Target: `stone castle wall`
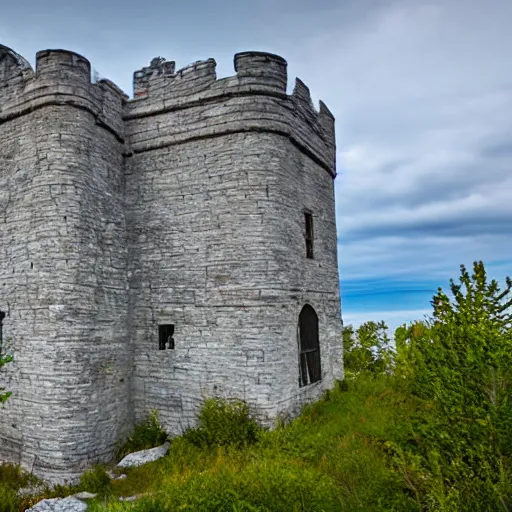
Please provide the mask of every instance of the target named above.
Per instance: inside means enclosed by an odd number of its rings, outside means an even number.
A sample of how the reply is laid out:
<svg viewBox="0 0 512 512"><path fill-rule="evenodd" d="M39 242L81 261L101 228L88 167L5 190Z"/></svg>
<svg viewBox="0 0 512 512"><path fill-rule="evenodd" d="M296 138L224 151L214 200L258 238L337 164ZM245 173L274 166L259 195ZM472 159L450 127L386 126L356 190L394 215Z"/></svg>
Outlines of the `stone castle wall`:
<svg viewBox="0 0 512 512"><path fill-rule="evenodd" d="M152 409L158 409L163 423L175 434L193 423L202 395L237 396L258 407L262 420L270 424L278 414L293 413L308 399L316 396L341 375L340 320L333 182L334 166L334 120L323 104L320 113L314 112L307 88L298 80L293 96L286 95L286 62L269 54L247 53L235 56L236 76L216 80L214 60L199 62L175 73L174 63L160 62L135 74L136 100L128 104L125 112L126 132L130 147L127 169L127 212L130 236L135 359L134 400L137 417L142 418ZM297 321L301 307L309 301L319 312L324 373L322 382L298 388ZM304 242L304 209L314 212L316 259L307 260ZM158 324L175 324L175 350L158 351Z"/></svg>
<svg viewBox="0 0 512 512"><path fill-rule="evenodd" d="M127 326L127 257L124 213L123 136L121 116L122 96L106 84L91 85L89 63L71 52L38 52L35 73L27 72L24 82L14 83L17 88L0 87L0 242L0 310L5 311L4 334L13 341L15 363L5 368L13 395L0 415L0 448L3 457L12 458L48 477L72 470L81 471L93 460L107 460L111 455L111 448L128 418L128 403L131 368ZM18 78L20 70L13 64L8 72ZM5 72L2 83L10 84L11 76Z"/></svg>
<svg viewBox="0 0 512 512"><path fill-rule="evenodd" d="M22 58L0 48L0 310L5 311L4 336L12 338L16 363L7 371L7 383L15 391L0 419L0 458L10 456L39 473L78 473L93 461L109 459L114 441L136 420L156 408L167 431L175 434L192 425L203 395L242 397L254 406L263 422L270 425L279 414L295 414L303 403L317 397L341 376L341 327L333 180L335 173L334 119L322 102L318 113L312 106L307 87L298 79L292 95L287 95L286 61L270 54L250 52L235 55L235 76L217 80L213 58L176 71L174 63L158 59L134 74L134 100L129 101L109 80L91 85L89 62L77 54L58 50L38 52L35 74ZM318 313L323 380L303 388L298 385L297 321L300 310L308 302ZM313 213L316 258L305 258L304 210ZM158 325L174 324L175 348L158 350Z"/></svg>

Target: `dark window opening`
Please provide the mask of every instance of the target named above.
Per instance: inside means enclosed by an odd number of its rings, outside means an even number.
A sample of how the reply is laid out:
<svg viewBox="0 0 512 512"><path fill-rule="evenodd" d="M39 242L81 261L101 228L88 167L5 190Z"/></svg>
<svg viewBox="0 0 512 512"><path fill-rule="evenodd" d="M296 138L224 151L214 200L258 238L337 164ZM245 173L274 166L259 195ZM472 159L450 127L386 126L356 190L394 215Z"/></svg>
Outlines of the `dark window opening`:
<svg viewBox="0 0 512 512"><path fill-rule="evenodd" d="M165 350L166 348L170 349L174 349L175 347L173 335L174 333L174 324L163 324L159 326L159 350Z"/></svg>
<svg viewBox="0 0 512 512"><path fill-rule="evenodd" d="M309 305L305 305L301 311L299 318L298 332L299 352L299 384L301 387L321 380L321 368L318 323L318 318L314 309Z"/></svg>
<svg viewBox="0 0 512 512"><path fill-rule="evenodd" d="M6 312L0 311L0 355L2 354L3 342L3 319L4 319L6 315L5 313Z"/></svg>
<svg viewBox="0 0 512 512"><path fill-rule="evenodd" d="M306 247L306 257L313 260L313 217L311 213L305 211L305 225L306 231L305 235Z"/></svg>

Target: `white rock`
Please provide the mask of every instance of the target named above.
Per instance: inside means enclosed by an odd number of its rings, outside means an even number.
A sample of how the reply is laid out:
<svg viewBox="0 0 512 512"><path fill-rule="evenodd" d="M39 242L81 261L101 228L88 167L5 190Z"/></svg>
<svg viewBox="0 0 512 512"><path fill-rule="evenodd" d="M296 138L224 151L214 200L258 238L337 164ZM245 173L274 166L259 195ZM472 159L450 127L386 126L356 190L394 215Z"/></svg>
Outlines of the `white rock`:
<svg viewBox="0 0 512 512"><path fill-rule="evenodd" d="M97 493L91 493L86 491L82 491L71 496L74 498L81 500L87 499L91 499L97 496Z"/></svg>
<svg viewBox="0 0 512 512"><path fill-rule="evenodd" d="M169 447L169 442L167 442L162 445L158 447L146 450L144 450L132 453L123 458L117 465L117 467L137 467L142 465L156 460L166 455L168 451Z"/></svg>
<svg viewBox="0 0 512 512"><path fill-rule="evenodd" d="M29 509L24 512L85 512L88 506L83 502L73 497L68 497L66 498L62 498L44 499Z"/></svg>
<svg viewBox="0 0 512 512"><path fill-rule="evenodd" d="M135 495L127 497L119 497L119 501L133 502L134 501L137 499L137 496Z"/></svg>

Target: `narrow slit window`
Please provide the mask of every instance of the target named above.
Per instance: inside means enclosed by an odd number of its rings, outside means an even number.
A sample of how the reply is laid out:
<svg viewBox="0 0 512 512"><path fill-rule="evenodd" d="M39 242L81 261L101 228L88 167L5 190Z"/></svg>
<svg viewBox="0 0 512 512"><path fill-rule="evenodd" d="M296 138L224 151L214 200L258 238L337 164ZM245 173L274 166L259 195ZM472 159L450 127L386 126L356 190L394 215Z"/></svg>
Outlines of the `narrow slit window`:
<svg viewBox="0 0 512 512"><path fill-rule="evenodd" d="M165 350L166 348L170 349L174 349L175 345L173 336L174 332L174 324L163 324L159 326L159 350Z"/></svg>
<svg viewBox="0 0 512 512"><path fill-rule="evenodd" d="M309 212L305 212L305 227L306 255L308 259L314 259L313 252L313 215Z"/></svg>
<svg viewBox="0 0 512 512"><path fill-rule="evenodd" d="M4 319L6 315L5 312L1 311L0 312L0 355L2 354L3 344L3 319Z"/></svg>
<svg viewBox="0 0 512 512"><path fill-rule="evenodd" d="M318 317L314 309L310 305L306 304L301 311L299 317L298 334L299 356L299 386L302 387L321 380L321 368L319 340L318 321Z"/></svg>

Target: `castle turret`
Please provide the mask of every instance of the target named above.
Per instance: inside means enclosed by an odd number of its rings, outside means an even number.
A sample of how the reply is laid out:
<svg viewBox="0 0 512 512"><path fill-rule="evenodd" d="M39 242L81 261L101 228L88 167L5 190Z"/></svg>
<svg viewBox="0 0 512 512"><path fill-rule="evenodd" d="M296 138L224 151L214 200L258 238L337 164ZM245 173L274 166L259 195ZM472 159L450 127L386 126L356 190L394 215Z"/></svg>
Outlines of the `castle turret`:
<svg viewBox="0 0 512 512"><path fill-rule="evenodd" d="M11 341L16 361L6 369L12 395L0 417L0 457L12 459L40 475L57 478L79 473L95 462L110 460L112 446L130 422L128 399L130 352L126 347L128 316L125 228L123 202L123 132L121 115L125 97L107 83L91 84L89 61L76 53L60 50L45 50L37 54L35 73L25 68L18 73L3 74L7 81L5 88L0 87L0 241L0 310L7 313L3 323L4 337ZM12 80L16 80L13 92L4 97L1 91L10 90Z"/></svg>
<svg viewBox="0 0 512 512"><path fill-rule="evenodd" d="M127 161L127 216L130 234L131 272L130 290L133 307L135 360L134 405L139 419L155 408L167 429L175 434L193 423L203 394L247 399L268 425L280 414L294 413L307 401L319 396L341 374L340 311L333 181L334 175L334 119L323 103L318 113L312 104L308 88L298 79L293 95L287 96L287 62L279 56L258 52L241 52L234 57L236 75L218 80L215 76L213 59L198 62L181 70L166 72L151 65L136 74L136 98L125 106L126 132L131 151ZM316 339L297 338L301 325L318 334ZM165 343L167 328L172 330L172 347Z"/></svg>

